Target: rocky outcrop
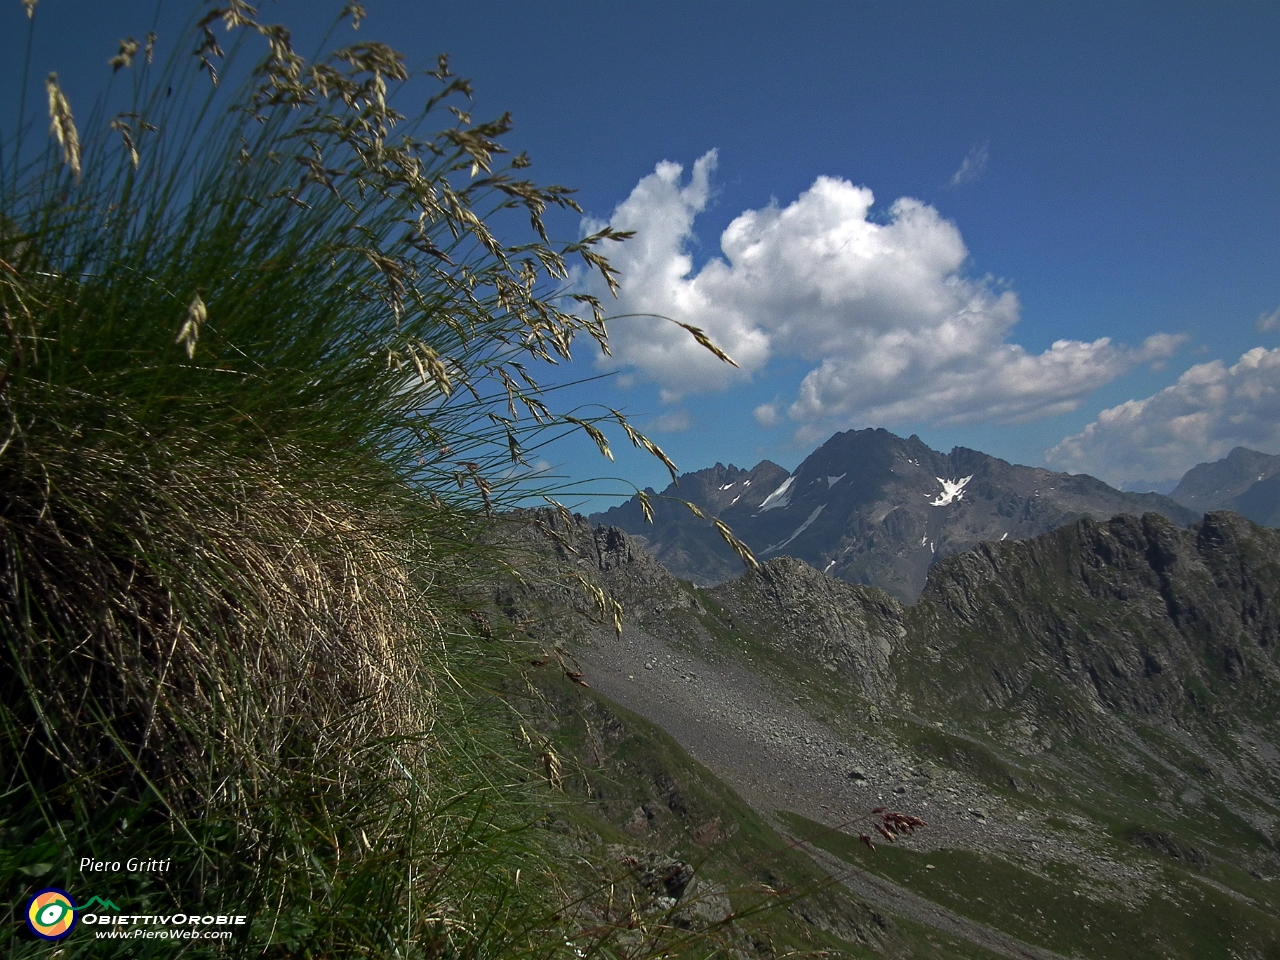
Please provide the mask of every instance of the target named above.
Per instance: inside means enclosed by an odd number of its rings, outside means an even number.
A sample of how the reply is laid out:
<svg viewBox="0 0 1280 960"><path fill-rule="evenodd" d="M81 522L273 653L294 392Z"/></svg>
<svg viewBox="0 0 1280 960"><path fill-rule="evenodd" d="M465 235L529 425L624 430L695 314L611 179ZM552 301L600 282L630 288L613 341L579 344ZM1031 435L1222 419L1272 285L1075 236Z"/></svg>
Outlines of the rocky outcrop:
<svg viewBox="0 0 1280 960"><path fill-rule="evenodd" d="M779 651L800 655L807 663L830 673L838 673L867 697L878 700L887 696L892 685L889 670L892 654L906 639L904 606L881 591L848 584L826 577L799 559L781 557L767 562L758 570L712 590L710 595L724 608L730 625L767 639Z"/></svg>
<svg viewBox="0 0 1280 960"><path fill-rule="evenodd" d="M708 590L672 578L625 532L545 512L535 518L559 538L540 533L525 574L552 589L580 578L622 604L627 627L619 638L602 622L578 645L547 599L540 618L522 619L554 653L532 659L532 669L582 700L555 718L578 752L577 777L590 781L591 797L631 842L672 851L644 860L644 900L691 928L716 923L725 910L718 890L687 881L690 852L710 850L738 821L724 804L708 804L705 781L685 768L650 768L656 751L627 744L622 714L599 698L602 693L664 728L766 810L792 810L831 826L875 805L897 804L930 820L925 841L979 866L1003 860L1011 876L1077 876L1065 885L1074 912L1094 918L1100 897L1139 905L1196 899L1212 883L1233 949L1243 932L1280 930L1272 903L1280 850L1275 798L1280 795L1280 533L1218 511L1185 529L1158 514L1079 519L1030 540L989 541L933 564L919 602L909 607L877 589L838 581L789 556L770 557L759 570ZM835 924L850 908L820 909L806 898L793 916L852 942L877 935L863 912L854 927ZM1040 896L996 879L981 888L989 902L1005 901L1038 931ZM1172 936L1152 956L1201 956L1198 942L1179 954ZM1163 915L1143 936L1164 931Z"/></svg>
<svg viewBox="0 0 1280 960"><path fill-rule="evenodd" d="M1238 513L1257 523L1272 527L1280 528L1280 472L1252 483L1247 490L1229 500L1224 508Z"/></svg>
<svg viewBox="0 0 1280 960"><path fill-rule="evenodd" d="M677 611L695 613L700 609L697 599L657 562L636 539L616 528L594 525L580 515L545 508L513 512L501 518L494 535L509 562L508 573L495 577L487 600L510 624L516 624L530 636L558 643L583 638L597 627L612 631L616 618L638 625L662 620Z"/></svg>
<svg viewBox="0 0 1280 960"><path fill-rule="evenodd" d="M1226 710L1268 718L1280 705L1280 534L1231 513L1212 513L1185 531L1158 515L1120 516L1103 523L1085 519L1028 542L989 544L939 563L908 622L912 647L935 651L932 688L943 711L965 702L969 711L1004 711L1029 698L1038 700L1036 712L1070 723L1072 703L1049 704L1057 686L1075 691L1076 720L1098 711L1193 726Z"/></svg>

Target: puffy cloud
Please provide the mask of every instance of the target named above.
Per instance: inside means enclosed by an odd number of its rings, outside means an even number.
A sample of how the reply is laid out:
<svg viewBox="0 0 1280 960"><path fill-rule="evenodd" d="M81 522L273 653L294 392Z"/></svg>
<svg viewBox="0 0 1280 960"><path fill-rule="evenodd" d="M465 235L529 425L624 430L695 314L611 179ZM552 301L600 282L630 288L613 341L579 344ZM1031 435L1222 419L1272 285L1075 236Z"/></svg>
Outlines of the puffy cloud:
<svg viewBox="0 0 1280 960"><path fill-rule="evenodd" d="M1072 470L1092 473L1115 483L1146 476L1177 477L1198 463L1220 459L1233 448L1241 445L1269 452L1280 451L1280 351L1257 347L1243 354L1235 365L1228 367L1220 360L1195 365L1182 374L1176 383L1145 399L1132 400L1104 411L1080 433L1065 439L1046 453L1046 461Z"/></svg>
<svg viewBox="0 0 1280 960"><path fill-rule="evenodd" d="M982 342L984 330L971 331L974 348L944 356L933 355L928 344L914 342L905 335L890 343L867 342L864 353L829 358L806 376L788 413L799 422L828 416L886 424L925 421L943 424L979 421L1018 422L1075 410L1086 395L1141 362L1166 359L1184 338L1166 335L1150 336L1139 349L1116 346L1107 337L1088 343L1060 339L1042 354L1032 355L1016 344ZM911 391L912 375L926 381Z"/></svg>
<svg viewBox="0 0 1280 960"><path fill-rule="evenodd" d="M950 188L955 188L973 182L980 178L986 167L988 159L988 143L973 146L947 184Z"/></svg>
<svg viewBox="0 0 1280 960"><path fill-rule="evenodd" d="M618 363L636 368L663 386L663 401L676 402L686 393L725 387L742 374L718 359L665 317L701 327L730 354L743 372L758 370L769 359L770 337L758 323L714 299L708 283L700 279L705 269L692 278L692 259L685 249L692 242L694 217L705 209L710 197L710 175L717 163L714 149L696 162L688 183L682 185L683 166L670 162L659 163L653 173L642 179L625 202L618 206L609 223L617 229L637 231L635 238L608 252L623 281L623 291L612 312L622 317L609 325L610 347ZM588 222L588 230L600 225Z"/></svg>
<svg viewBox="0 0 1280 960"><path fill-rule="evenodd" d="M614 212L610 225L636 231L636 238L610 253L623 283L617 314L658 314L702 328L740 364L738 371L716 360L674 324L643 315L611 322L612 362L657 382L667 403L694 391L726 387L761 370L771 357L794 356L813 364L787 414L821 432L832 425L1017 421L1073 410L1089 392L1139 363L1169 357L1182 339L1159 334L1135 350L1101 338L1091 343L1062 339L1040 355L1006 340L1019 315L1017 296L988 279L969 279L961 273L968 254L958 229L927 204L905 197L894 202L884 216L873 214L873 192L842 179L822 175L792 203L742 212L720 237L720 253L695 272L688 250L695 241L694 222L709 202L715 151L699 159L686 183L680 164L661 162ZM777 408L757 412L757 422L770 423Z"/></svg>

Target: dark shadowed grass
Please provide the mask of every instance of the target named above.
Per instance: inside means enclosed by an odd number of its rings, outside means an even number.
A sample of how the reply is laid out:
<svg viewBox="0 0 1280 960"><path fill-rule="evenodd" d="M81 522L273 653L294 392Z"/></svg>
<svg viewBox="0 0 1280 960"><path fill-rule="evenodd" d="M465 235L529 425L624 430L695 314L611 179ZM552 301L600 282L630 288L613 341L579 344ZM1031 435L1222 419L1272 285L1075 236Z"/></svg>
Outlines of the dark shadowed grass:
<svg viewBox="0 0 1280 960"><path fill-rule="evenodd" d="M551 410L537 376L545 363L566 359L576 337L607 346L600 303L562 295L573 260L613 278L597 247L614 232L553 245L541 224L548 206L574 207L568 191L524 180L525 157L499 167L507 118L475 124L464 110L469 87L440 64L415 78L391 48L365 41L308 63L246 4L233 0L204 14L166 68L150 67L151 44L122 45L116 68L136 72L130 108L79 127L53 75L47 82L53 138L35 162L23 165L25 129L5 141L0 193L0 768L0 871L17 922L28 891L48 884L96 894L77 868L80 856L172 858L171 873L106 884L137 913L181 908L252 915L252 928L220 948L188 943L180 952L316 956L549 955L571 951L562 930L565 892L537 829L542 789L498 705L481 706L469 694L507 656L497 641L471 636L453 588L487 549L477 531L488 514L519 497L525 453L561 430L583 430L607 450L599 419ZM235 91L210 82L227 68L220 43L261 60ZM432 84L422 115L406 119L390 105L396 87ZM82 929L64 943L64 956L112 955ZM14 957L44 950L7 926L0 942ZM128 942L115 955L176 954L173 943ZM515 211L528 223L516 243L494 233ZM609 411L635 444L659 452Z"/></svg>

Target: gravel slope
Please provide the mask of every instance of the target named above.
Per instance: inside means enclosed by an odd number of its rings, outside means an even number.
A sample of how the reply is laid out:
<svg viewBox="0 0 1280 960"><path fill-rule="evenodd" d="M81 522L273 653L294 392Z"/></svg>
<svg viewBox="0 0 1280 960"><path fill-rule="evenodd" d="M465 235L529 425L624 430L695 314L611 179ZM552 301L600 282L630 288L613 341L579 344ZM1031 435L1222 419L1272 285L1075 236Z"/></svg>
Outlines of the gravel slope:
<svg viewBox="0 0 1280 960"><path fill-rule="evenodd" d="M922 774L921 764L870 733L842 734L812 716L785 686L762 678L751 665L716 656L699 657L630 626L617 638L599 635L574 649L587 682L603 694L660 726L786 835L775 814L785 809L829 825L852 821L882 804L924 817L928 828L898 842L922 850L953 848L996 850L1015 862L1061 858L1087 870L1098 883L1097 896L1116 896L1117 889L1137 891L1151 884L1139 871L1081 847L1074 839L986 797L962 776L950 771ZM801 844L820 865L862 899L876 907L962 938L1002 956L1048 960L1058 955L961 916L888 881L852 867L809 844ZM866 779L852 779L854 770Z"/></svg>

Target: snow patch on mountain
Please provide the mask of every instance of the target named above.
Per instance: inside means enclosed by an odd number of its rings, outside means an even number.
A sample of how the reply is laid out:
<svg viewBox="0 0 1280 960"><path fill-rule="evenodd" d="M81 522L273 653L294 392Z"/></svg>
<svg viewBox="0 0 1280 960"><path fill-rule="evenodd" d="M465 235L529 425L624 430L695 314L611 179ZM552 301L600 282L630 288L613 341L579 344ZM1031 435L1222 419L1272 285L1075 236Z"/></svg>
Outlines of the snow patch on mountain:
<svg viewBox="0 0 1280 960"><path fill-rule="evenodd" d="M942 492L930 504L935 507L948 505L963 498L962 492L964 488L972 478L971 475L958 480L949 480L942 478L935 478L942 486Z"/></svg>
<svg viewBox="0 0 1280 960"><path fill-rule="evenodd" d="M796 477L791 475L760 504L760 513L776 508L789 506L790 500L787 494Z"/></svg>
<svg viewBox="0 0 1280 960"><path fill-rule="evenodd" d="M846 476L848 472L835 476L827 476L828 489L829 489Z"/></svg>
<svg viewBox="0 0 1280 960"><path fill-rule="evenodd" d="M802 533L815 521L825 508L825 504L817 507L809 516L804 523L799 526L788 538L781 542L767 548L762 555L766 555L780 550L796 539Z"/></svg>

